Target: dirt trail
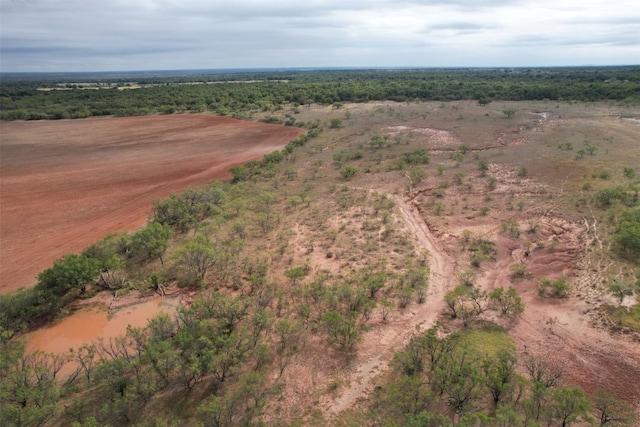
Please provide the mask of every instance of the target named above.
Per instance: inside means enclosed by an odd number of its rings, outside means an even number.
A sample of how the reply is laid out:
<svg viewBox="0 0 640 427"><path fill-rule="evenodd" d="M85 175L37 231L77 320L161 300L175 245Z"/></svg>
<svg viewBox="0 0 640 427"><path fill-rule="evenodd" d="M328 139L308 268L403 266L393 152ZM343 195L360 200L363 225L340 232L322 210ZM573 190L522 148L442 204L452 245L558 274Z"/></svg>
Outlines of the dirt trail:
<svg viewBox="0 0 640 427"><path fill-rule="evenodd" d="M326 415L334 416L347 409L354 408L359 400L363 400L372 390L375 378L388 369L394 353L406 343L418 327L423 331L434 325L445 306L443 297L449 286L449 279L453 277L454 263L450 256L443 251L415 206L399 197L390 196L395 202L408 229L415 238L419 250L428 250L430 254L430 275L429 290L425 304L413 305L404 312L371 329L364 337L358 348L357 355L351 366L346 387L339 396L325 407Z"/></svg>

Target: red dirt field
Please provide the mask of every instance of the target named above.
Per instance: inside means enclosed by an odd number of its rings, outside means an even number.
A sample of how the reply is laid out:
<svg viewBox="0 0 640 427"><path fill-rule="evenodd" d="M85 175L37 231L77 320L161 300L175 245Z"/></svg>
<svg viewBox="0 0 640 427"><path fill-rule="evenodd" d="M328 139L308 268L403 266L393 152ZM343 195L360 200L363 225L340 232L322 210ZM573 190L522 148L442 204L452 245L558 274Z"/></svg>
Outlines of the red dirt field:
<svg viewBox="0 0 640 427"><path fill-rule="evenodd" d="M38 273L52 265L53 261L68 253L80 251L111 232L136 229L145 223L153 200L166 197L192 186L202 185L215 178L227 178L229 167L251 160L283 147L303 131L297 128L271 125L203 114L27 122L2 122L0 133L0 292L7 292L20 287L34 284Z"/></svg>

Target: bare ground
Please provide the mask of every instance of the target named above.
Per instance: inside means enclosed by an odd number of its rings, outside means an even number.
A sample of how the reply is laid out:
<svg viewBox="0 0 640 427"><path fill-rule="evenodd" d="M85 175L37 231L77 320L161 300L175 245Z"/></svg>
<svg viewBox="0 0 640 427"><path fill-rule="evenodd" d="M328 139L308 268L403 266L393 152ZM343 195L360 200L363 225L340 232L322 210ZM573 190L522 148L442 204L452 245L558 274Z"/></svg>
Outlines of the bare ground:
<svg viewBox="0 0 640 427"><path fill-rule="evenodd" d="M417 187L412 197L406 200L394 197L401 217L417 243L417 248L430 250L432 274L426 304L412 306L386 322L374 322L358 347L356 358L346 363L343 376L335 376L335 381L318 401L324 415L330 419L347 410L362 408L369 402L378 379L388 368L394 352L401 348L419 325L423 330L434 324L443 314L443 296L456 282L456 273L464 267L466 254L460 248L462 230L471 230L473 234L496 242L499 254L496 261L482 267L477 285L488 291L498 286L515 286L527 307L520 319L505 325L514 339L521 362L530 356L550 359L564 366L564 382L570 385L580 385L588 393L602 387L635 406L640 415L640 344L637 337L618 334L595 324L596 313L604 297L602 286L608 274L608 265L603 258L588 255L593 250L603 252L596 219L567 219L557 201L564 195L575 191L575 176L584 174L579 164L567 169L561 159L555 164L547 159L540 161L535 153L522 155L540 145L548 128L555 129L559 122L546 112L531 125L520 126L514 131L496 133L495 146L488 140L479 150L493 149L499 156L489 164L488 176L496 178L496 188L488 194L480 180L475 194L460 193L456 187L447 188L447 200L457 199L450 211L458 210L464 204L463 212L438 216L427 210L439 181L432 180ZM419 138L442 165L456 167L446 157L460 142L454 135L435 129L403 125L384 128L391 137ZM556 278L565 275L574 288L568 298L554 299L539 297L536 286L542 277ZM516 238L501 232L500 223L510 218L520 221L522 234ZM528 277L514 280L510 265L517 262L527 264ZM542 179L522 178L514 161L522 161ZM492 209L488 216L478 215L475 206L481 205L483 198ZM507 200L527 202L518 210L503 207ZM539 225L535 233L526 232L527 223ZM530 255L525 255L526 246L531 246Z"/></svg>
<svg viewBox="0 0 640 427"><path fill-rule="evenodd" d="M146 222L152 201L180 192L188 187L202 185L215 178L227 178L230 166L258 158L284 146L303 131L296 128L270 125L202 114L28 122L3 122L1 130L0 185L0 293L35 283L37 274L65 254L82 250L108 233L135 229Z"/></svg>
<svg viewBox="0 0 640 427"><path fill-rule="evenodd" d="M444 295L449 289L454 270L454 261L447 253L443 251L427 225L421 217L416 207L401 197L393 197L407 228L414 238L417 250L428 250L430 254L430 285L426 301L391 319L374 326L364 337L358 346L356 359L351 361L346 380L349 385L334 399L322 403L326 415L333 416L347 409L354 409L360 400L364 400L373 392L374 379L388 369L394 353L406 343L418 328L423 331L432 327L439 318L444 307Z"/></svg>

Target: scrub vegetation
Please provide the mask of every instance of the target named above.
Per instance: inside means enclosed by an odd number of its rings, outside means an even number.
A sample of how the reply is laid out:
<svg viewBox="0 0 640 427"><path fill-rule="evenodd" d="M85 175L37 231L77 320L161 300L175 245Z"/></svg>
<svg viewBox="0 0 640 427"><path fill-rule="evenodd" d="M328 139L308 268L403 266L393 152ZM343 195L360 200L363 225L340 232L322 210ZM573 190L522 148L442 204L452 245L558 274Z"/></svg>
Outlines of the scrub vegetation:
<svg viewBox="0 0 640 427"><path fill-rule="evenodd" d="M200 76L192 85L180 78L140 81L126 91L124 81L94 81L95 88L70 82L9 82L1 86L3 119L33 119L207 111L303 128L306 132L278 151L230 169L231 177L154 201L145 227L107 236L78 253L65 255L40 274L34 286L0 296L0 417L5 425L49 425L230 426L253 425L505 426L634 425L637 415L640 322L637 299L640 294L640 154L637 143L640 132L640 70L636 67L594 69L343 71ZM60 355L26 349L24 333L94 303L104 293L133 301L152 294L182 298L175 316L160 314L142 328L130 328L119 338L93 341Z"/></svg>

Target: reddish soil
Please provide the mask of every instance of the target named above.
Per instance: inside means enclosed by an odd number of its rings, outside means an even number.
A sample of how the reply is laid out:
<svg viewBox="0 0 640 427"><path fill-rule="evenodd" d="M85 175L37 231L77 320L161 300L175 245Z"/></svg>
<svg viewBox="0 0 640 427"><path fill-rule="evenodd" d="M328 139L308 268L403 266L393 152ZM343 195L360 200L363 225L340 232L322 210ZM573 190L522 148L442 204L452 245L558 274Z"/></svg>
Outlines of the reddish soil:
<svg viewBox="0 0 640 427"><path fill-rule="evenodd" d="M229 167L254 159L281 148L301 133L299 129L200 114L30 122L4 122L1 127L0 192L0 293L35 283L37 274L65 254L79 251L111 232L136 229L145 223L153 200L166 197L190 186L202 185L213 179L227 177Z"/></svg>

